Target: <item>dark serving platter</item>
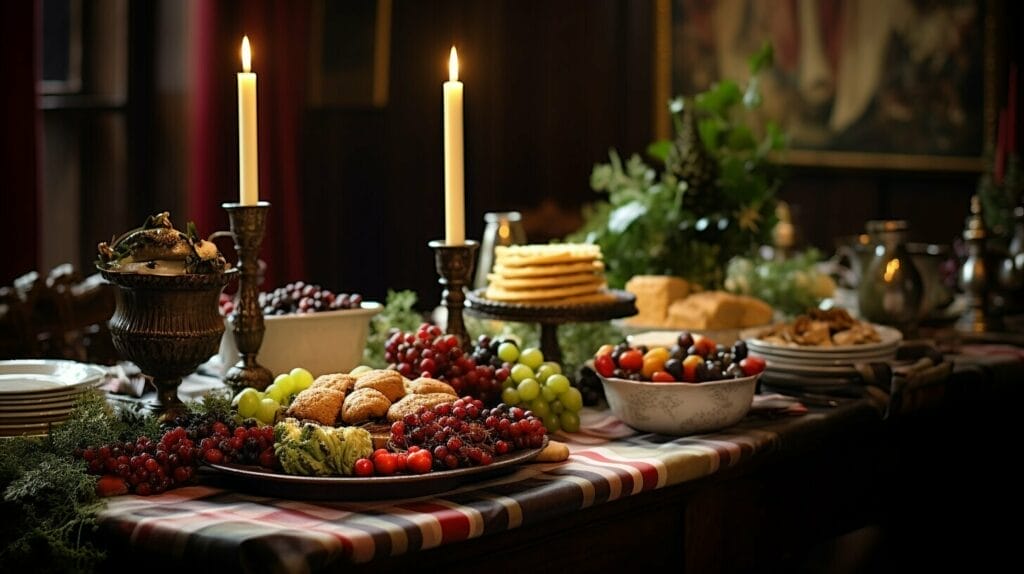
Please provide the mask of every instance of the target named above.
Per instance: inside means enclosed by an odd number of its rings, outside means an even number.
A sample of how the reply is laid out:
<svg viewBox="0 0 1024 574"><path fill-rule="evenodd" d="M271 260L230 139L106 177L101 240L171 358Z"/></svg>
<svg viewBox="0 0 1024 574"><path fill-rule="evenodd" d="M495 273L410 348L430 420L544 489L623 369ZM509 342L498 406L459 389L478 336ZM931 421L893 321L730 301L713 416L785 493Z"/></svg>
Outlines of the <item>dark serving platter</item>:
<svg viewBox="0 0 1024 574"><path fill-rule="evenodd" d="M368 477L342 476L315 477L290 475L271 471L258 466L227 464L207 464L239 489L257 494L290 499L319 500L374 500L419 497L448 491L468 483L514 471L517 466L533 459L542 451L543 447L519 451L496 457L490 465L431 472L419 475L380 476Z"/></svg>

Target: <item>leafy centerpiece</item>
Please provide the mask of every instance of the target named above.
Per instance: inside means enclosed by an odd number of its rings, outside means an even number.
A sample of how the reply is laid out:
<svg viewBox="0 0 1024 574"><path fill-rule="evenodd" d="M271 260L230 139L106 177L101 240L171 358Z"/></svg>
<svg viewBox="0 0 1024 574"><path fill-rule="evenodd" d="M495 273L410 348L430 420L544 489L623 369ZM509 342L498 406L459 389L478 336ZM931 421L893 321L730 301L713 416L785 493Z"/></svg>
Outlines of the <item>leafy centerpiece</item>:
<svg viewBox="0 0 1024 574"><path fill-rule="evenodd" d="M595 166L590 180L593 190L609 195L607 201L598 202L585 215L585 225L568 240L597 243L604 254L609 285L622 288L631 276L642 274L663 274L680 276L710 288L722 286L727 261L768 240L775 221L775 194L781 182L777 169L768 162L768 153L783 148L785 139L778 126L770 122L758 129L752 112L761 102L757 73L769 66L773 55L768 45L750 59L751 78L743 88L735 81L723 81L691 98L678 98L670 103L676 134L675 140L654 142L646 151L659 166L653 166L634 154L624 163L616 151L611 150L609 163Z"/></svg>

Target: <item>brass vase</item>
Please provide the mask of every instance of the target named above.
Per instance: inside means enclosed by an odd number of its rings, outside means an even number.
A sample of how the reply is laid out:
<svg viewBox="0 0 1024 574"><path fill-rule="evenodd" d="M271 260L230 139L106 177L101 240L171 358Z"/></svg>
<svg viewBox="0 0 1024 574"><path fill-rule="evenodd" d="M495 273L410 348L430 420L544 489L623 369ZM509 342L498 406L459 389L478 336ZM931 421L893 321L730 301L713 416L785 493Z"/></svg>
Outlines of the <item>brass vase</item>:
<svg viewBox="0 0 1024 574"><path fill-rule="evenodd" d="M219 296L223 288L238 272L234 268L223 273L202 274L160 275L116 272L100 269L104 278L117 286L116 307L110 326L114 345L121 357L137 364L145 375L152 378L158 393L157 409L163 420L171 420L183 411L183 404L177 394L182 378L194 372L199 365L217 353L224 330L224 322L219 312Z"/></svg>

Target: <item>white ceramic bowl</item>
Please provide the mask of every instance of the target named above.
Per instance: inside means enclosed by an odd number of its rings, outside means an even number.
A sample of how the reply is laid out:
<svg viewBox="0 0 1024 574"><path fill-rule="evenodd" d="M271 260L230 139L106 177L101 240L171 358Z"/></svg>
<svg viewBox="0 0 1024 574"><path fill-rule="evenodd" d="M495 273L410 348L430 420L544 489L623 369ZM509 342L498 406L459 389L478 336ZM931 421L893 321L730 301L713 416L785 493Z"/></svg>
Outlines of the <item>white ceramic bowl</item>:
<svg viewBox="0 0 1024 574"><path fill-rule="evenodd" d="M740 378L701 383L665 383L637 382L616 378L602 378L605 394L613 414L629 426L641 431L680 436L723 429L740 421L750 409L755 391L758 375Z"/></svg>
<svg viewBox="0 0 1024 574"><path fill-rule="evenodd" d="M290 371L293 367L303 367L316 376L330 373L347 372L360 364L367 339L371 318L382 311L382 305L374 302L363 302L361 308L302 314L264 316L265 335L257 357L258 362L276 375ZM232 331L232 322L228 319L220 350L220 359L225 371L235 364L239 357Z"/></svg>

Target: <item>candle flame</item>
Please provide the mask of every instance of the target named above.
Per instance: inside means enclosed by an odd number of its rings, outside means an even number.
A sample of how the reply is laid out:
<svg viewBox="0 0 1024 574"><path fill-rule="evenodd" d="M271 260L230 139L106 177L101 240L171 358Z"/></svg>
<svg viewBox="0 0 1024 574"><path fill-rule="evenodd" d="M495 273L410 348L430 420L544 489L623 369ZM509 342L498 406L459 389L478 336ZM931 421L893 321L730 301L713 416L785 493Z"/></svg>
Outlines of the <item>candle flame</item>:
<svg viewBox="0 0 1024 574"><path fill-rule="evenodd" d="M900 260L896 258L887 262L885 271L884 272L884 280L888 283L892 282L896 274L900 268Z"/></svg>
<svg viewBox="0 0 1024 574"><path fill-rule="evenodd" d="M459 70L456 48L453 46L451 49L449 63L449 69L450 81L454 82L458 80L458 68Z"/></svg>
<svg viewBox="0 0 1024 574"><path fill-rule="evenodd" d="M244 36L241 47L241 55L243 71L248 74L251 70L251 50L249 41L247 36Z"/></svg>

